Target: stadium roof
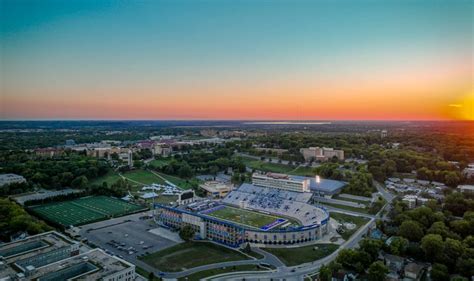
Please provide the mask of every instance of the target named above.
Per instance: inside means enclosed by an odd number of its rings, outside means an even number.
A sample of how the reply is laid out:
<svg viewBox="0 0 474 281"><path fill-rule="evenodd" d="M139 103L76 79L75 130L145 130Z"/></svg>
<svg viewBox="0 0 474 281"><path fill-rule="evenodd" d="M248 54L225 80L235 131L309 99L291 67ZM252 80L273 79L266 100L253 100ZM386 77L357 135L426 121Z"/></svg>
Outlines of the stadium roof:
<svg viewBox="0 0 474 281"><path fill-rule="evenodd" d="M313 191L318 191L328 193L333 193L337 191L346 185L348 183L341 181L320 178L318 183L315 177L310 177L298 176L290 175L290 178L296 180L301 180L309 179L310 183L310 189Z"/></svg>

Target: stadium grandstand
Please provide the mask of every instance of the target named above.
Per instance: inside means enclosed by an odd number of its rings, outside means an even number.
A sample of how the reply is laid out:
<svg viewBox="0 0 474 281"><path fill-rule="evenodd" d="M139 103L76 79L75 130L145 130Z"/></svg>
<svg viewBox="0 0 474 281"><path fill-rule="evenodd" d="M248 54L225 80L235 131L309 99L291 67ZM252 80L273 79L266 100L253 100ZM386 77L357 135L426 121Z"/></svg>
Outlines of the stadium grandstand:
<svg viewBox="0 0 474 281"><path fill-rule="evenodd" d="M329 213L323 208L310 203L313 196L321 196L314 190L314 186L321 183L320 179L314 178L288 176L281 174L267 174L263 177L271 177L269 181L264 180L264 184L261 184L261 175L253 177L254 184L245 183L229 193L221 200L202 199L191 203L178 206L168 206L160 204L155 204L157 221L164 227L179 229L187 225L193 228L197 239L207 239L237 248L244 243L272 245L282 245L305 244L319 239L328 232ZM344 182L332 181L328 184L338 188L344 186ZM302 188L298 188L298 182L302 182ZM287 188L287 181L291 181Z"/></svg>

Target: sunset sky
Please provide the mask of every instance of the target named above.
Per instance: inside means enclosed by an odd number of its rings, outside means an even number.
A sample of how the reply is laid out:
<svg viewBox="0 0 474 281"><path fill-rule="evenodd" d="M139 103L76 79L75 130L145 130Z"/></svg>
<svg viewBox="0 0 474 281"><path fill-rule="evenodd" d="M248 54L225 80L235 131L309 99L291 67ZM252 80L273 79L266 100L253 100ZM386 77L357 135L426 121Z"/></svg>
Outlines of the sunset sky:
<svg viewBox="0 0 474 281"><path fill-rule="evenodd" d="M474 120L473 59L473 1L406 0L370 1L333 0L329 1L252 0L246 1L215 0L211 1L189 0L151 1L102 1L54 0L22 1L0 0L0 9L0 119L245 119L318 120L436 120L455 119Z"/></svg>

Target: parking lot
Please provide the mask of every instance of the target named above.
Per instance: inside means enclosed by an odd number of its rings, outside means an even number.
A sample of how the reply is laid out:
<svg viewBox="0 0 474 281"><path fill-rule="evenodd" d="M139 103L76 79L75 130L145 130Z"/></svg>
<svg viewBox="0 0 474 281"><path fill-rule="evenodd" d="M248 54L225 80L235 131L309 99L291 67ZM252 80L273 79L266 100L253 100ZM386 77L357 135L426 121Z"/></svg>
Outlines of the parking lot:
<svg viewBox="0 0 474 281"><path fill-rule="evenodd" d="M179 243L180 239L178 233L173 233L163 229L156 231L158 227L152 219L146 217L146 213L142 213L117 219L82 226L80 233L82 238L95 245L103 249L108 253L118 256L135 264L138 256L144 255L151 253L170 247Z"/></svg>

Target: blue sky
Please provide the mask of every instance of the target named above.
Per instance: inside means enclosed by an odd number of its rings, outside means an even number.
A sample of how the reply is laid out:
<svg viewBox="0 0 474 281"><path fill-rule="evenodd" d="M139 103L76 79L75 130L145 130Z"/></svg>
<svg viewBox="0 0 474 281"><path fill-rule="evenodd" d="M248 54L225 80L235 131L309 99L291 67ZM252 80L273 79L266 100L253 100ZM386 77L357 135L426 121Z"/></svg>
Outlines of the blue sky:
<svg viewBox="0 0 474 281"><path fill-rule="evenodd" d="M79 92L85 100L94 98L94 94L87 93L100 91L103 98L123 97L126 93L118 93L117 88L146 89L144 97L187 99L189 94L181 93L196 90L192 97L208 99L216 96L207 90L210 84L220 85L223 95L240 95L232 92L232 88L274 83L275 87L292 81L299 86L303 84L313 87L312 81L340 81L364 79L381 74L379 81L402 71L420 71L425 64L431 74L433 66L448 67L453 73L436 73L432 77L451 75L458 76L459 81L448 81L449 86L463 92L470 74L468 65L458 66L460 60L472 59L472 1L216 1L27 1L9 1L1 0L1 14L2 88L7 102L22 102L12 97L32 98L41 95L46 99L74 102Z"/></svg>

